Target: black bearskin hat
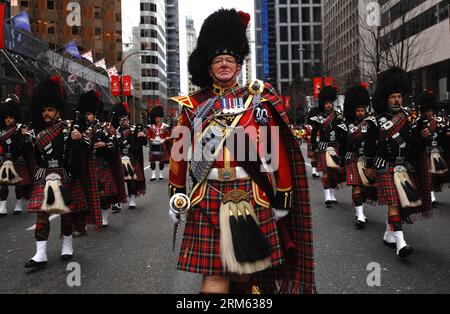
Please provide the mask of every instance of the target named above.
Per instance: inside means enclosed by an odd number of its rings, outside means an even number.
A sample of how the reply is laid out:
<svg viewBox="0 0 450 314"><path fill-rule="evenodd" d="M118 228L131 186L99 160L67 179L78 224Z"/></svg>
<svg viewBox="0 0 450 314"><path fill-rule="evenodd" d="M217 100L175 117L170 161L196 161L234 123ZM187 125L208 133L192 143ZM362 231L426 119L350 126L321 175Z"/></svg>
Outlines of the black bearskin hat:
<svg viewBox="0 0 450 314"><path fill-rule="evenodd" d="M425 91L422 93L416 98L415 103L418 107L419 106L422 113L426 111L431 109L436 112L437 106L437 99L433 93L429 91Z"/></svg>
<svg viewBox="0 0 450 314"><path fill-rule="evenodd" d="M61 112L65 104L64 99L64 90L62 86L61 79L59 76L55 76L43 80L33 89L32 106L32 121L35 128L38 129L43 127L42 109L46 107L51 107L55 108Z"/></svg>
<svg viewBox="0 0 450 314"><path fill-rule="evenodd" d="M155 124L155 118L158 117L164 117L164 108L161 106L156 106L151 110L150 115L150 124Z"/></svg>
<svg viewBox="0 0 450 314"><path fill-rule="evenodd" d="M400 93L406 96L410 93L411 87L411 83L409 75L402 69L398 67L393 67L385 72L381 73L378 78L375 92L374 97L374 109L377 114L383 113L387 111L387 100L391 95L396 93Z"/></svg>
<svg viewBox="0 0 450 314"><path fill-rule="evenodd" d="M347 91L345 95L344 108L344 117L349 121L355 121L355 110L359 108L365 108L369 107L370 103L370 96L368 90L362 86L354 86Z"/></svg>
<svg viewBox="0 0 450 314"><path fill-rule="evenodd" d="M78 106L78 111L82 114L91 113L97 116L101 110L101 107L100 96L98 92L92 90L85 93L81 94L79 99Z"/></svg>
<svg viewBox="0 0 450 314"><path fill-rule="evenodd" d="M129 114L127 106L123 103L120 103L113 106L112 111L112 116L111 123L113 126L113 127L117 129L119 127L120 121L123 118L128 118L128 114Z"/></svg>
<svg viewBox="0 0 450 314"><path fill-rule="evenodd" d="M324 112L325 104L328 101L335 102L337 99L337 92L335 88L331 86L326 86L320 91L319 98L319 109Z"/></svg>
<svg viewBox="0 0 450 314"><path fill-rule="evenodd" d="M236 58L238 63L242 64L245 58L250 53L250 48L246 33L247 28L250 17L248 14L231 9L220 9L208 17L204 22L201 29L196 48L189 57L188 69L192 77L192 83L202 88L206 87L211 85L213 81L209 74L209 69L213 58L219 55L230 55Z"/></svg>
<svg viewBox="0 0 450 314"><path fill-rule="evenodd" d="M20 122L21 118L20 99L14 94L11 95L9 95L1 105L0 111L1 119L0 124L4 125L3 124L6 117L12 117L15 119L16 123Z"/></svg>

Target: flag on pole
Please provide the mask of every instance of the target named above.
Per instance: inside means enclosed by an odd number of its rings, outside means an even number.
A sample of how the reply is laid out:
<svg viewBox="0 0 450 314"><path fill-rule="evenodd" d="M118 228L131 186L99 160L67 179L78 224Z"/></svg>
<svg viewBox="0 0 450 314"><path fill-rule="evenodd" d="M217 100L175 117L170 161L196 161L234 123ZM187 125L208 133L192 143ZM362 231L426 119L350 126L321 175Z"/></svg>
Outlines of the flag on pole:
<svg viewBox="0 0 450 314"><path fill-rule="evenodd" d="M24 11L13 17L14 27L20 29L24 30L28 32L31 32L30 22L28 14Z"/></svg>
<svg viewBox="0 0 450 314"><path fill-rule="evenodd" d="M105 59L103 57L103 59L95 63L95 66L99 68L103 68L106 72L107 71Z"/></svg>
<svg viewBox="0 0 450 314"><path fill-rule="evenodd" d="M81 55L80 54L77 46L75 42L75 40L72 41L64 46L65 48L65 52L75 58L80 59L81 59Z"/></svg>
<svg viewBox="0 0 450 314"><path fill-rule="evenodd" d="M93 63L93 57L92 50L91 50L86 53L82 55L82 57L88 60L92 63Z"/></svg>

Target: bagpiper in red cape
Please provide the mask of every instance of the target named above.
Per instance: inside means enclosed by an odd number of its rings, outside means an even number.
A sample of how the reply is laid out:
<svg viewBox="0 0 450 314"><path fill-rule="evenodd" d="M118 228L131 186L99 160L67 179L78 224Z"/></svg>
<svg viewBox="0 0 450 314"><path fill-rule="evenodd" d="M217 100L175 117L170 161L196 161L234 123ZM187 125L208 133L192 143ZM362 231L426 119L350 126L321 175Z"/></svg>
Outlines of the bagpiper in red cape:
<svg viewBox="0 0 450 314"><path fill-rule="evenodd" d="M156 181L156 162L159 162L159 179L162 180L164 179L163 172L165 164L169 162L168 140L170 139L170 131L169 126L161 120L164 116L164 110L162 106L157 106L152 109L150 116L150 123L147 128L147 136L149 143L150 147L149 154L149 159L150 165L152 172L151 181Z"/></svg>
<svg viewBox="0 0 450 314"><path fill-rule="evenodd" d="M147 143L147 139L142 125L130 125L130 120L126 117L124 117L120 120L119 127L116 132L116 139L122 160L123 176L127 185L129 200L129 209L136 209L136 197L144 196L146 192L146 183L144 171L144 165L143 148Z"/></svg>
<svg viewBox="0 0 450 314"><path fill-rule="evenodd" d="M344 115L346 122L347 136L343 137L343 141L340 145L341 149L340 155L345 157L346 181L347 185L352 187L352 198L355 209L355 214L356 218L355 225L356 229L363 229L367 221L364 211L364 203L368 202L375 205L377 199L375 183L375 178L368 179L364 174L363 170L364 162L364 143L368 128L368 122L366 118L370 103L370 96L368 90L361 86L356 86L349 89L345 94L344 111Z"/></svg>
<svg viewBox="0 0 450 314"><path fill-rule="evenodd" d="M323 173L322 180L326 207L331 208L333 204L338 202L335 193L339 184L345 181L344 163L343 158L340 158L340 149L339 145L342 141L342 137L346 137L346 130L344 121L342 115L334 109L334 104L337 99L337 92L335 88L331 86L326 86L321 91L319 97L319 114L310 118L311 123L313 127L311 138L311 145L314 152L318 171ZM318 133L320 138L317 142Z"/></svg>
<svg viewBox="0 0 450 314"><path fill-rule="evenodd" d="M91 144L89 152L97 179L98 192L102 211L102 227L105 228L109 226L109 219L110 209L113 204L122 203L126 202L125 184L122 171L122 165L119 151L116 139L116 128L121 117L127 113L121 104L117 105L113 107L113 115L111 123L107 122L102 123L96 118L101 108L100 102L94 92L83 95L83 100L80 100L80 110L86 118L87 127L87 131L91 139Z"/></svg>
<svg viewBox="0 0 450 314"><path fill-rule="evenodd" d="M438 109L436 96L430 91L426 90L416 98L415 104L420 110L421 116L418 120L417 124L430 131L430 137L426 141L426 149L424 158L427 159L431 173L432 181L431 199L433 207L437 207L438 203L436 199L435 192L438 192L442 191L442 184L449 175L449 162L447 157L449 141L450 137L447 133L447 120L445 116L437 115Z"/></svg>
<svg viewBox="0 0 450 314"><path fill-rule="evenodd" d="M192 54L189 61L189 70L192 75L192 82L203 89L198 92L185 97L173 98L181 105L178 126L172 134L175 139L171 153L169 173L169 188L171 200L169 213L175 224L175 229L180 220L187 220L178 261L178 269L203 275L201 293L249 293L256 285L262 293L315 293L312 226L308 187L304 160L298 143L291 133L281 100L271 85L256 81L244 87L238 85L237 80L244 58L250 52L246 32L250 16L242 12L221 9L207 18L202 27L196 50ZM267 154L267 142L272 144L271 154ZM187 215L182 213L187 208Z"/></svg>
<svg viewBox="0 0 450 314"><path fill-rule="evenodd" d="M0 217L5 217L7 214L7 200L9 192L9 185L15 186L15 190L16 202L13 214L16 215L22 213L24 201L30 200L32 189L32 178L34 174L33 163L34 165L34 157L32 143L32 138L23 122L20 106L19 98L13 94L8 97L1 105L0 114L0 145L1 149L0 156Z"/></svg>
<svg viewBox="0 0 450 314"><path fill-rule="evenodd" d="M401 258L406 258L412 253L412 249L405 241L402 222L411 223L417 219L430 218L432 213L430 193L431 185L430 173L427 160L423 157L426 150L426 141L430 135L429 130L423 129L412 120L410 114L405 108L410 89L410 78L404 70L394 67L380 74L377 83L374 99L374 107L377 117L370 120L368 132L364 150L366 161L366 173L368 177L374 177L376 172L378 199L378 204L388 206L388 214L386 230L383 238L384 243L395 248L397 256Z"/></svg>
<svg viewBox="0 0 450 314"><path fill-rule="evenodd" d="M76 125L76 119L71 125L62 121L60 115L64 107L64 91L59 77L55 76L50 79L43 80L33 89L32 120L35 134L34 143L37 171L35 175L31 200L28 207L29 212L37 214L35 234L36 244L36 254L24 266L28 268L41 267L47 265L47 242L50 230L50 214L61 214L61 232L63 239L61 258L64 262L73 258L73 214L89 210L86 194L92 192L83 188L81 178L87 174L82 171L85 160L81 160L79 156L85 156L90 141L81 134Z"/></svg>

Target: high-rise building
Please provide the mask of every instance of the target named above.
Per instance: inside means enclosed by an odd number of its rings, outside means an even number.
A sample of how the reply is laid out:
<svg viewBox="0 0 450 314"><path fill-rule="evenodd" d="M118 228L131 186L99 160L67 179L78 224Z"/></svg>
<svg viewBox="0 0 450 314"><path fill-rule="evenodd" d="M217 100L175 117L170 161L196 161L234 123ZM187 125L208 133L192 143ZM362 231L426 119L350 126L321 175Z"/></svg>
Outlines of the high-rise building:
<svg viewBox="0 0 450 314"><path fill-rule="evenodd" d="M322 0L255 0L256 50L256 62L257 76L272 83L282 94L287 93L288 88L294 79L301 77L306 78L315 75L323 66L322 6Z"/></svg>
<svg viewBox="0 0 450 314"><path fill-rule="evenodd" d="M62 50L64 45L75 40L78 47L81 53L91 50L95 61L105 58L106 64L109 67L116 65L119 68L122 58L122 31L121 0L100 0L72 1L80 4L81 22L81 26L69 26L67 18L71 11L67 11L67 7L68 1L56 0L27 0L23 1L11 1L11 14L15 15L22 11L26 10L30 18L31 30L34 36L43 41L48 43L50 48L58 52Z"/></svg>
<svg viewBox="0 0 450 314"><path fill-rule="evenodd" d="M413 87L417 93L426 89L432 89L437 97L442 100L450 100L450 59L449 0L401 0L397 1L381 0L381 19L380 44L383 54L389 58L389 63L400 66L410 72L413 79ZM385 63L383 70L387 67Z"/></svg>
<svg viewBox="0 0 450 314"><path fill-rule="evenodd" d="M140 26L141 50L147 50L146 55L141 55L141 61L142 97L149 103L159 102L163 104L167 104L167 68L166 23L166 8L164 0L140 0L141 21Z"/></svg>
<svg viewBox="0 0 450 314"><path fill-rule="evenodd" d="M178 0L166 0L166 21L167 43L167 62L168 92L168 97L176 96L180 94L180 57L179 53L180 49L179 42L179 23L178 4Z"/></svg>
<svg viewBox="0 0 450 314"><path fill-rule="evenodd" d="M187 17L186 20L186 34L187 55L187 59L195 49L196 48L197 38L196 30L194 25L194 21L191 17ZM192 84L191 80L191 76L189 73L188 78L188 94L190 94L196 92L199 88L193 84Z"/></svg>
<svg viewBox="0 0 450 314"><path fill-rule="evenodd" d="M348 88L362 81L373 81L376 77L376 72L372 57L376 50L371 34L376 32L376 25L371 26L367 24L367 15L373 11L368 10L368 4L374 0L362 0L358 1L350 0L324 0L324 19L323 23L324 33L324 55L325 67L329 75L335 78L336 84L344 89Z"/></svg>

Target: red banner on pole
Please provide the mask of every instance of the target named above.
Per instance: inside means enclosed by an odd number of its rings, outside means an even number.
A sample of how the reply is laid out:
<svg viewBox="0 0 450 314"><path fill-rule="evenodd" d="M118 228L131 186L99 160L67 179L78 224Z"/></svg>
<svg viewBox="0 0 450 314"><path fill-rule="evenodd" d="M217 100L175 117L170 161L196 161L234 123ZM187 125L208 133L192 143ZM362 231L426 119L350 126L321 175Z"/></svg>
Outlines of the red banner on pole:
<svg viewBox="0 0 450 314"><path fill-rule="evenodd" d="M120 96L120 77L118 76L111 76L111 85L112 95L116 97L119 96Z"/></svg>
<svg viewBox="0 0 450 314"><path fill-rule="evenodd" d="M322 87L322 78L320 77L315 77L313 78L314 92L314 98L317 99L319 98L319 94Z"/></svg>
<svg viewBox="0 0 450 314"><path fill-rule="evenodd" d="M122 83L123 95L126 96L131 96L132 92L131 88L132 78L130 75L124 75L122 78Z"/></svg>
<svg viewBox="0 0 450 314"><path fill-rule="evenodd" d="M0 49L4 49L5 47L4 27L5 17L5 3L1 3L0 6Z"/></svg>
<svg viewBox="0 0 450 314"><path fill-rule="evenodd" d="M291 108L290 99L291 101L291 96L284 96L284 106L285 110L290 110Z"/></svg>
<svg viewBox="0 0 450 314"><path fill-rule="evenodd" d="M334 81L334 77L325 77L325 86L333 86Z"/></svg>

